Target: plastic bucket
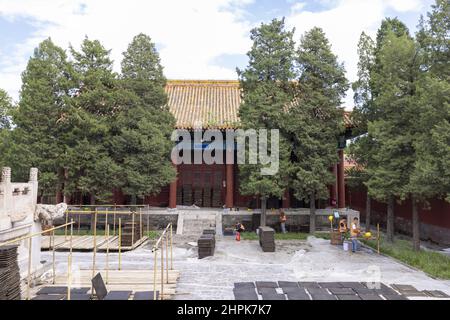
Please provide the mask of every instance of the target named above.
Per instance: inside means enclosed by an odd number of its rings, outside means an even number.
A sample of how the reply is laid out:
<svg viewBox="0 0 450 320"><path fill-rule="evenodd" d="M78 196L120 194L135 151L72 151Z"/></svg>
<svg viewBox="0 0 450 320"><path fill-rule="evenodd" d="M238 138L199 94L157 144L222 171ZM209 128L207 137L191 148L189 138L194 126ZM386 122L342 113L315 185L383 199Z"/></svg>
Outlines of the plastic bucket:
<svg viewBox="0 0 450 320"><path fill-rule="evenodd" d="M349 251L349 242L345 241L343 243L343 250L345 251Z"/></svg>

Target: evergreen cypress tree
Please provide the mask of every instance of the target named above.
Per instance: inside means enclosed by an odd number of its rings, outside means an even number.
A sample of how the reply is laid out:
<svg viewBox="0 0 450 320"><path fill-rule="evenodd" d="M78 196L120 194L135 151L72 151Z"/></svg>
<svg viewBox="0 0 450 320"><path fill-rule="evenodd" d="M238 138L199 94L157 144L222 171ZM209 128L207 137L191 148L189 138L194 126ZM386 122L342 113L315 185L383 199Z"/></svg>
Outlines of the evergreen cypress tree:
<svg viewBox="0 0 450 320"><path fill-rule="evenodd" d="M251 31L252 47L248 54L249 64L245 70L238 70L241 87L243 91L243 101L240 107L239 114L243 129L268 129L281 129L286 107L292 99L290 82L293 78L293 59L294 51L293 30L285 30L284 20L273 19L269 24L263 24ZM281 198L288 184L286 177L289 176L289 152L287 140L280 134L279 153L279 172L274 175L261 175L261 168L266 166L259 164L249 164L239 165L240 187L241 194L256 195L261 198L261 227L266 225L266 204L268 197L273 196ZM267 141L272 141L270 136Z"/></svg>
<svg viewBox="0 0 450 320"><path fill-rule="evenodd" d="M173 145L170 139L171 133L175 126L175 119L168 109L165 88L166 81L155 46L147 35L139 34L133 39L124 55L122 63L122 86L135 95L134 102L127 109L122 109L114 126L113 151L115 160L121 168L122 190L133 198L131 202L136 203L136 197L144 197L145 195L158 193L162 187L166 186L177 176L170 160L170 155Z"/></svg>
<svg viewBox="0 0 450 320"><path fill-rule="evenodd" d="M66 142L64 137L67 126L67 116L70 108L68 102L72 85L72 70L64 50L54 44L49 38L40 43L29 60L26 70L22 73L22 86L18 107L13 109L12 118L15 128L10 133L8 164L13 168L16 179L27 180L30 167L38 167L40 172L40 195L53 195L62 188L62 178L60 174L63 170L65 162Z"/></svg>
<svg viewBox="0 0 450 320"><path fill-rule="evenodd" d="M0 130L7 129L11 128L10 127L10 121L9 114L13 106L12 101L12 100L7 93L7 92L2 89L0 89Z"/></svg>
<svg viewBox="0 0 450 320"><path fill-rule="evenodd" d="M378 56L380 64L372 77L379 93L374 100L375 107L380 114L375 120L369 122L369 132L376 142L377 148L374 158L377 166L368 168L370 177L367 183L369 194L377 199L388 202L387 237L389 241L394 241L394 220L393 209L395 196L402 200L409 197L408 183L415 159L415 153L413 145L417 130L415 127L417 114L416 101L416 88L419 75L419 68L420 62L415 42L406 34L399 37L393 32L388 32Z"/></svg>
<svg viewBox="0 0 450 320"><path fill-rule="evenodd" d="M369 115L368 122L385 117L386 115L383 104L378 99L378 103L375 103L379 95L383 94L383 88L381 88L383 81L382 76L379 76L383 67L383 63L381 60L381 50L386 43L388 34L392 37L402 37L406 39L411 39L408 29L404 23L397 18L387 18L382 21L377 33L376 44L374 50L374 63L370 72L370 78L371 102L368 115ZM395 218L394 214L395 196L394 194L387 195L385 194L380 198L378 192L372 191L368 184L370 180L370 175L372 171L368 168L366 172L369 176L369 180L366 184L368 191L368 196L387 203L387 231L388 239L393 241L394 229L394 222ZM369 128L366 142L368 143L366 150L370 150L370 154L379 154L379 144L375 141L371 130ZM377 158L372 156L370 159L373 165L377 166L376 162Z"/></svg>
<svg viewBox="0 0 450 320"><path fill-rule="evenodd" d="M417 131L414 146L416 154L416 160L408 188L413 196L412 221L413 219L413 246L415 250L420 250L420 223L418 209L418 203L428 204L426 200L433 197L444 198L450 202L450 88L449 80L450 68L448 64L450 42L449 38L450 26L450 4L446 1L436 0L426 22L421 18L421 27L416 36L420 47L420 54L422 58L422 63L420 67L423 71L417 85L417 97L415 101L417 106L415 122L414 124Z"/></svg>
<svg viewBox="0 0 450 320"><path fill-rule="evenodd" d="M292 183L296 198L308 200L310 204L310 233L315 233L315 203L317 199L328 199L328 190L327 186L334 182L334 177L329 169L338 161L337 151L339 135L344 132L343 113L340 106L345 93L349 86L345 76L344 66L338 62L322 29L316 27L307 32L302 36L296 57L298 72L298 82L294 101L289 109L285 122L285 127L293 139L291 157L293 164L293 179Z"/></svg>
<svg viewBox="0 0 450 320"><path fill-rule="evenodd" d="M368 121L374 120L376 115L373 105L373 98L371 82L371 75L375 62L375 44L371 38L363 32L360 37L358 45L358 53L359 57L358 68L358 80L352 84L354 96L355 107L352 114L352 118L356 125L353 134L357 136L349 147L349 153L353 159L358 165L350 170L349 175L349 180L354 187L363 187L364 183L369 179L367 168L375 165L373 156L376 151L376 146L372 136L368 134L367 125ZM371 196L367 191L365 224L367 231L370 231L371 217Z"/></svg>
<svg viewBox="0 0 450 320"><path fill-rule="evenodd" d="M111 129L119 113L133 103L133 95L126 90L122 89L118 80L118 75L112 71L112 62L109 56L110 51L105 49L98 40L90 40L86 37L81 46L81 50L77 51L71 47L71 52L74 59L74 66L77 83L77 90L72 101L73 114L71 116L72 129L69 134L73 137L68 156L71 162L68 174L70 182L65 190L70 194L75 191L79 191L86 195L89 193L92 205L99 201L108 201L112 194L112 189L120 185L120 168L111 157Z"/></svg>

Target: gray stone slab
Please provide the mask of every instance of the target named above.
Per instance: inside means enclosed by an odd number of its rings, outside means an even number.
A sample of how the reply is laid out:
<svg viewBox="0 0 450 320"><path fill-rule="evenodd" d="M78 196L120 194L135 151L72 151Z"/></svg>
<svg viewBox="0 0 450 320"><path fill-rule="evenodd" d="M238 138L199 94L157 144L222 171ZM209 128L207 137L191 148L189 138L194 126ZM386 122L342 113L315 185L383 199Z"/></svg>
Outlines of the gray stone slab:
<svg viewBox="0 0 450 320"><path fill-rule="evenodd" d="M298 282L299 286L303 288L321 288L321 286L316 282Z"/></svg>
<svg viewBox="0 0 450 320"><path fill-rule="evenodd" d="M360 282L339 282L342 286L342 287L346 288L359 289L363 289L368 288L365 285Z"/></svg>
<svg viewBox="0 0 450 320"><path fill-rule="evenodd" d="M431 297L438 298L450 298L450 296L443 292L444 291L436 290L424 290L423 292L429 296Z"/></svg>
<svg viewBox="0 0 450 320"><path fill-rule="evenodd" d="M234 283L234 288L255 288L255 284L252 282L237 282L239 283Z"/></svg>
<svg viewBox="0 0 450 320"><path fill-rule="evenodd" d="M262 294L262 299L265 300L286 300L286 296L283 294Z"/></svg>
<svg viewBox="0 0 450 320"><path fill-rule="evenodd" d="M322 295L329 294L327 295L331 294L325 289L321 288L307 288L308 293L312 295L313 294Z"/></svg>
<svg viewBox="0 0 450 320"><path fill-rule="evenodd" d="M283 288L284 287L296 287L298 288L299 286L297 282L287 281L278 281L278 283L279 287Z"/></svg>
<svg viewBox="0 0 450 320"><path fill-rule="evenodd" d="M306 294L306 290L305 288L293 287L284 287L282 289L285 294L291 293L298 294Z"/></svg>
<svg viewBox="0 0 450 320"><path fill-rule="evenodd" d="M242 288L238 289L233 289L235 300L258 300L258 296L255 290L256 289L246 288Z"/></svg>
<svg viewBox="0 0 450 320"><path fill-rule="evenodd" d="M390 288L382 288L384 289L375 290L375 291L377 294L388 295L399 295L399 293L394 290Z"/></svg>
<svg viewBox="0 0 450 320"><path fill-rule="evenodd" d="M332 294L337 295L356 295L356 293L353 289L349 288L330 288L328 289Z"/></svg>
<svg viewBox="0 0 450 320"><path fill-rule="evenodd" d="M361 294L359 295L358 295L361 299L362 300L383 300L380 295L374 294Z"/></svg>
<svg viewBox="0 0 450 320"><path fill-rule="evenodd" d="M329 294L311 294L312 300L337 300L337 297L333 295Z"/></svg>
<svg viewBox="0 0 450 320"><path fill-rule="evenodd" d="M416 290L414 291L401 291L401 293L403 296L410 297L427 297L428 295L424 292Z"/></svg>
<svg viewBox="0 0 450 320"><path fill-rule="evenodd" d="M152 291L143 291L141 292L135 292L134 295L133 300L154 300L154 292ZM158 300L159 296L159 291L156 291L156 300Z"/></svg>
<svg viewBox="0 0 450 320"><path fill-rule="evenodd" d="M371 285L370 289L391 289L391 288L383 283L371 283L370 285ZM368 283L361 283L367 288L369 288L369 285Z"/></svg>
<svg viewBox="0 0 450 320"><path fill-rule="evenodd" d="M67 294L67 287L65 286L50 286L48 287L44 287L40 289L37 293L37 295L46 294ZM90 289L91 288L71 288L71 294L86 294Z"/></svg>
<svg viewBox="0 0 450 320"><path fill-rule="evenodd" d="M290 292L292 293L287 293L287 296L288 300L311 300L310 296L305 293L301 294L301 293Z"/></svg>
<svg viewBox="0 0 450 320"><path fill-rule="evenodd" d="M86 301L91 300L91 295L89 294L71 294L70 299L72 301Z"/></svg>
<svg viewBox="0 0 450 320"><path fill-rule="evenodd" d="M258 300L258 296L256 294L254 295L235 294L235 300L241 300L239 301L245 300L254 301Z"/></svg>
<svg viewBox="0 0 450 320"><path fill-rule="evenodd" d="M383 295L383 297L387 300L410 300L406 298L408 297L406 297L401 295Z"/></svg>
<svg viewBox="0 0 450 320"><path fill-rule="evenodd" d="M129 300L130 297L132 293L132 291L110 291L105 297L103 300L114 300L116 301Z"/></svg>
<svg viewBox="0 0 450 320"><path fill-rule="evenodd" d="M50 295L44 294L40 294L42 295L37 295L37 296L31 299L31 300L42 301L53 301L62 300L66 298L66 296L61 294L55 294L57 295L52 294Z"/></svg>
<svg viewBox="0 0 450 320"><path fill-rule="evenodd" d="M376 294L374 295L378 294L376 290L374 290L366 288L354 288L356 289L352 289L359 295L364 294Z"/></svg>
<svg viewBox="0 0 450 320"><path fill-rule="evenodd" d="M257 288L258 293L262 295L266 294L267 295L274 294L278 294L277 290L275 289L277 288L267 288L261 287L263 288L259 287L261 288Z"/></svg>
<svg viewBox="0 0 450 320"><path fill-rule="evenodd" d="M257 281L256 283L256 287L261 288L278 288L278 283L276 282L261 281Z"/></svg>
<svg viewBox="0 0 450 320"><path fill-rule="evenodd" d="M340 300L361 300L361 298L357 295L336 295L339 301Z"/></svg>
<svg viewBox="0 0 450 320"><path fill-rule="evenodd" d="M99 300L103 300L106 296L108 293L107 289L100 273L96 273L98 274L91 280L93 287L95 293L98 299Z"/></svg>
<svg viewBox="0 0 450 320"><path fill-rule="evenodd" d="M414 286L410 285L398 284L391 284L391 286L392 288L401 292L404 291L417 291L417 290Z"/></svg>
<svg viewBox="0 0 450 320"><path fill-rule="evenodd" d="M338 282L320 282L319 285L323 288L342 288L343 286Z"/></svg>

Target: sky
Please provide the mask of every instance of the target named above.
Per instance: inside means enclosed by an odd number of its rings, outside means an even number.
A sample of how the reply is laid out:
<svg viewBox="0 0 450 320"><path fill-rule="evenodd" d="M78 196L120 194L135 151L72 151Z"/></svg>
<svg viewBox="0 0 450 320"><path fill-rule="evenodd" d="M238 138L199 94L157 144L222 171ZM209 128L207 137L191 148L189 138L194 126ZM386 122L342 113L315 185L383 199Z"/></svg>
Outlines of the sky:
<svg viewBox="0 0 450 320"><path fill-rule="evenodd" d="M321 27L325 32L339 61L344 63L349 81L355 81L357 69L357 43L362 30L374 37L383 17L397 17L405 23L414 34L421 14L425 15L434 1L429 0L219 0L23 0L0 0L0 88L5 89L16 102L20 96L21 75L35 47L43 40L49 37L58 45L66 49L71 45L77 50L85 36L100 40L105 47L110 49L116 71L120 71L120 63L123 53L134 36L142 32L149 35L156 44L167 79L237 79L236 67L244 68L248 61L246 54L252 45L249 36L251 29L274 18L286 17L287 28L296 28L295 40L298 44L302 34L315 26ZM353 108L352 92L349 91L343 105L348 111Z"/></svg>

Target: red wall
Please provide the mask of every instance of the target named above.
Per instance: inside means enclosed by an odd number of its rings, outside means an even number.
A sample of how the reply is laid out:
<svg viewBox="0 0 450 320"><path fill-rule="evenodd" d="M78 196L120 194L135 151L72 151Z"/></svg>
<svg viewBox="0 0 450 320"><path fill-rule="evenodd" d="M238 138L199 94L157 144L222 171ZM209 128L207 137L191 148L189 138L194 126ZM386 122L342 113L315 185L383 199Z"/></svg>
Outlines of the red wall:
<svg viewBox="0 0 450 320"><path fill-rule="evenodd" d="M440 199L429 200L430 206L429 210L420 207L419 214L421 222L422 223L450 229L450 203ZM366 191L360 191L350 190L347 187L347 200L348 206L365 214L366 200L367 195ZM394 212L395 216L408 220L411 220L412 215L411 202L410 200L406 200L401 203L396 202ZM386 205L382 203L372 200L371 205L373 212L386 213ZM364 220L364 215L362 215L362 219Z"/></svg>

